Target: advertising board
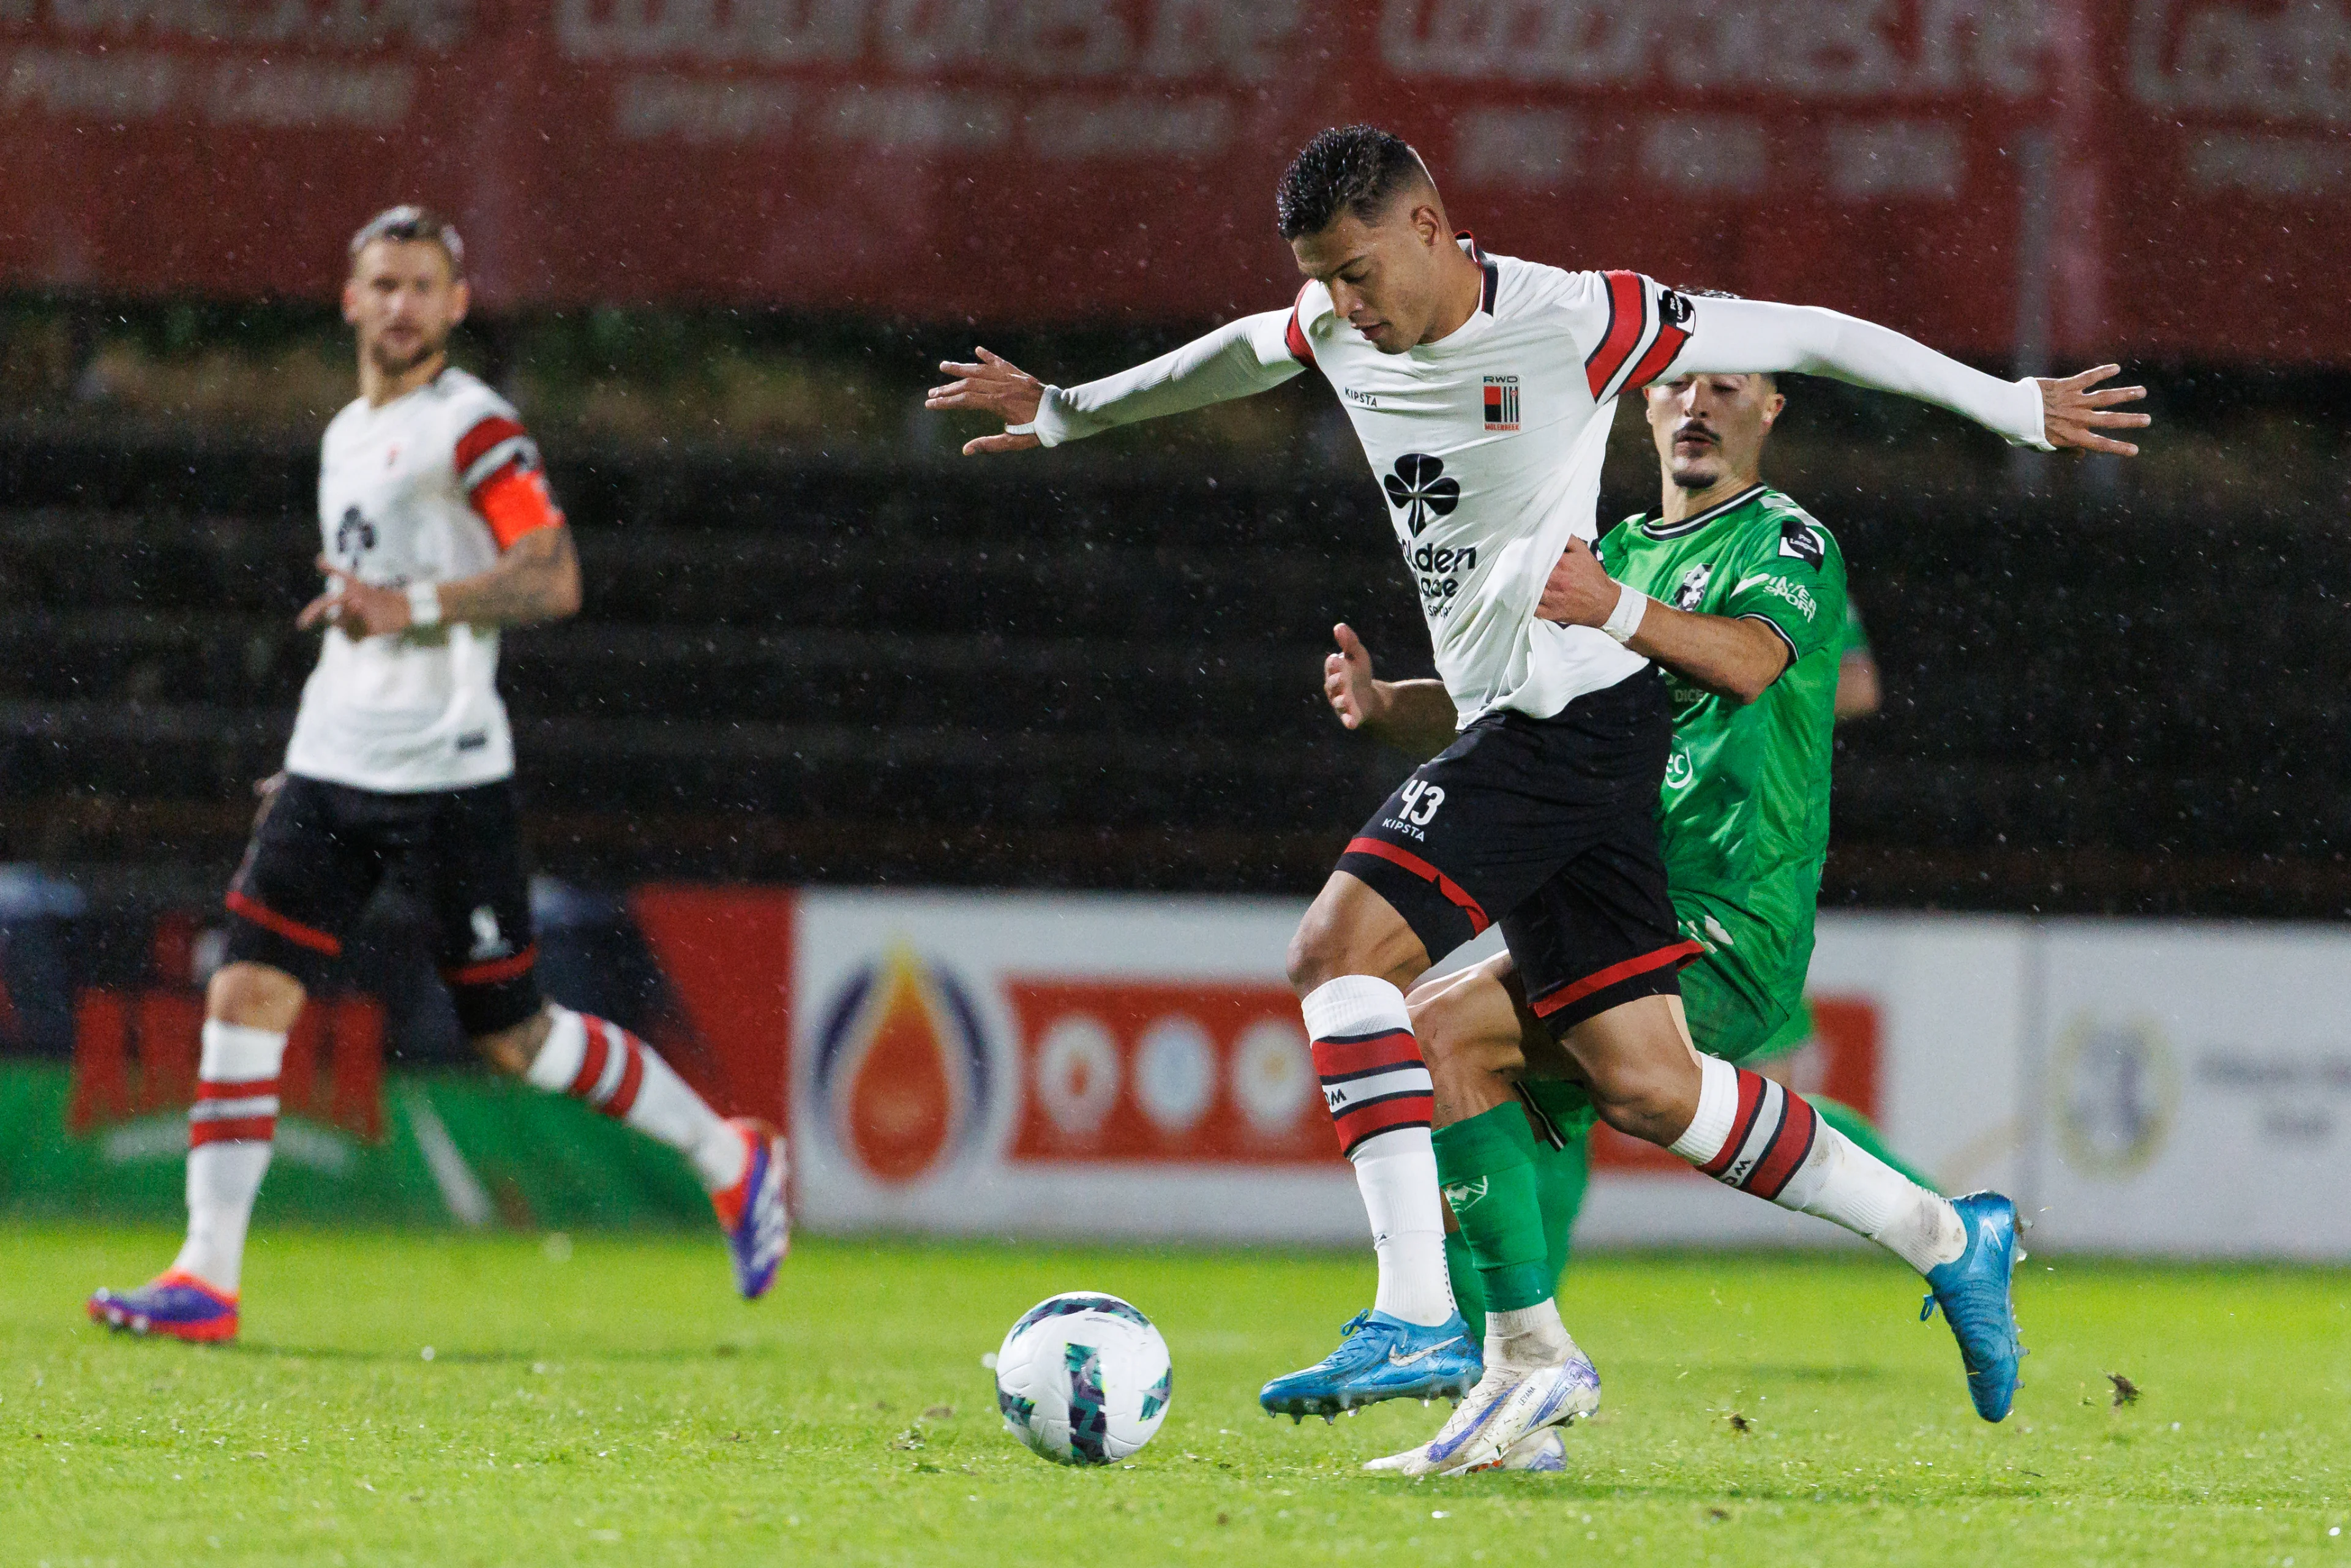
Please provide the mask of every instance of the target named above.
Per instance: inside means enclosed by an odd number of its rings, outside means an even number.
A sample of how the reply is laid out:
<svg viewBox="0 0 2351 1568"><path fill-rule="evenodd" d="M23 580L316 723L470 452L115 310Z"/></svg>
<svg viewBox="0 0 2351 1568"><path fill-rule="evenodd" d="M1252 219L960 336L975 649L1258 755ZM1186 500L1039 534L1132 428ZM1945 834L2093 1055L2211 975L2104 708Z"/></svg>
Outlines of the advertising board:
<svg viewBox="0 0 2351 1568"><path fill-rule="evenodd" d="M454 213L468 236L478 294L490 308L656 299L872 311L933 321L1204 320L1286 305L1298 283L1271 221L1275 182L1290 153L1322 126L1374 120L1411 137L1441 178L1452 214L1498 252L1844 309L1983 357L2125 353L2329 362L2351 361L2351 311L2332 275L2351 232L2351 136L2342 73L2351 19L2338 0L1746 0L1692 8L1668 0L308 0L190 6L156 0L6 0L0 19L0 280L15 287L328 298L340 282L341 239L380 206L421 198Z"/></svg>

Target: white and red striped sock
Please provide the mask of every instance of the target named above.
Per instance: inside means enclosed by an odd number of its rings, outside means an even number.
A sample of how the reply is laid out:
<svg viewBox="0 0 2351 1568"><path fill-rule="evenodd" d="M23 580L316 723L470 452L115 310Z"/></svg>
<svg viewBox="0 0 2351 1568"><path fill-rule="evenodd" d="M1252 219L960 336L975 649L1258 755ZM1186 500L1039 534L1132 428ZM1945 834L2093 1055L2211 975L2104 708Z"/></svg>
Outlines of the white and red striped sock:
<svg viewBox="0 0 2351 1568"><path fill-rule="evenodd" d="M279 1107L279 1078L287 1036L284 1033L208 1019L203 1026L197 1097L189 1113L190 1149L186 1169L187 1237L170 1271L190 1274L233 1298L239 1289L242 1256L255 1198L268 1165Z"/></svg>
<svg viewBox="0 0 2351 1568"><path fill-rule="evenodd" d="M749 1152L742 1137L708 1106L653 1049L631 1032L606 1020L550 1003L552 1028L525 1078L545 1091L566 1093L687 1155L706 1191L723 1192L738 1183L748 1165Z"/></svg>
<svg viewBox="0 0 2351 1568"><path fill-rule="evenodd" d="M1699 1107L1692 1122L1669 1150L1716 1179L1791 1209L1823 1218L1888 1249L1922 1273L1960 1255L1965 1231L1949 1200L1916 1184L1848 1139L1819 1116L1802 1096L1767 1078L1702 1054Z"/></svg>
<svg viewBox="0 0 2351 1568"><path fill-rule="evenodd" d="M1328 981L1303 998L1301 1008L1315 1062L1343 1151L1353 1164L1372 1228L1379 1270L1374 1309L1409 1322L1431 1326L1445 1322L1456 1311L1444 1254L1444 1211L1432 1139L1433 1082L1416 1042L1402 991L1384 978L1353 975Z"/></svg>

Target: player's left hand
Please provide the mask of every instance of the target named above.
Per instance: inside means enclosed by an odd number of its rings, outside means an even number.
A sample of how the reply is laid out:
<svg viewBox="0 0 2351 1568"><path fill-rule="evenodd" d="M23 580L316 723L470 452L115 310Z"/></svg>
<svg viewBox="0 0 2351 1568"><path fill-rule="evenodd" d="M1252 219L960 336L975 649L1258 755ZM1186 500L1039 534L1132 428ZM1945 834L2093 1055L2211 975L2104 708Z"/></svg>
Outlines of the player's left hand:
<svg viewBox="0 0 2351 1568"><path fill-rule="evenodd" d="M1571 538L1565 551L1553 568L1538 605L1538 618L1562 623L1602 627L1618 604L1621 586L1608 575L1587 543L1580 538Z"/></svg>
<svg viewBox="0 0 2351 1568"><path fill-rule="evenodd" d="M316 563L329 580L329 588L302 609L297 620L298 630L307 630L323 622L334 624L356 639L407 630L412 619L408 597L404 591L365 583L322 555Z"/></svg>
<svg viewBox="0 0 2351 1568"><path fill-rule="evenodd" d="M2140 412L2112 412L2117 404L2144 399L2147 390L2141 386L2109 388L2093 391L2095 383L2119 374L2120 366L2109 363L2066 378L2036 378L2044 401L2044 438L2057 450L2078 449L2127 456L2137 455L2137 445L2097 434L2100 429L2144 428L2151 423L2151 416Z"/></svg>

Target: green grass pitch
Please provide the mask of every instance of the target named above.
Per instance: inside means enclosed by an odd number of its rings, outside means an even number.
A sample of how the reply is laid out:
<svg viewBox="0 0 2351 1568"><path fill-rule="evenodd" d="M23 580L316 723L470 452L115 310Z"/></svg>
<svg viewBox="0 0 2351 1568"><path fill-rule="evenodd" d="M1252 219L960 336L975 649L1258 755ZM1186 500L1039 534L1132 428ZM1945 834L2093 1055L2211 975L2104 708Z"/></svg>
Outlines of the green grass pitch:
<svg viewBox="0 0 2351 1568"><path fill-rule="evenodd" d="M1916 1322L1919 1289L1899 1268L1864 1258L1612 1257L1579 1263L1562 1304L1606 1380L1603 1414L1570 1435L1570 1473L1406 1483L1354 1467L1431 1432L1443 1410L1390 1405L1332 1426L1269 1421L1253 1404L1261 1379L1316 1357L1369 1291L1369 1264L1353 1257L802 1241L768 1301L734 1301L715 1238L478 1239L265 1231L256 1239L242 1345L205 1349L112 1337L80 1318L89 1288L138 1282L172 1249L160 1231L18 1228L0 1250L0 1558L10 1563L1051 1563L1081 1568L1170 1563L2171 1563L2350 1565L2351 1270L2147 1268L2032 1260L2018 1292L2032 1357L2015 1416L1995 1429L1972 1417L1946 1328ZM1001 1431L981 1360L1018 1312L1050 1292L1083 1286L1126 1295L1163 1325L1176 1358L1171 1418L1133 1468L1068 1471L1035 1459ZM2106 1374L2129 1377L2141 1396L2117 1407Z"/></svg>

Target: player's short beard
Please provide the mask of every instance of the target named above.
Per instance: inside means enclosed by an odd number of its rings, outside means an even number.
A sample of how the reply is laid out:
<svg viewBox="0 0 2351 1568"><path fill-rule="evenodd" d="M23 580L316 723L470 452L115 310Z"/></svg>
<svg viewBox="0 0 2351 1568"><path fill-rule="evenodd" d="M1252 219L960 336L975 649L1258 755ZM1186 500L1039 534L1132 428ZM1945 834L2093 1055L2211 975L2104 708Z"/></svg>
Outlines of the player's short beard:
<svg viewBox="0 0 2351 1568"><path fill-rule="evenodd" d="M445 332L436 337L421 337L417 347L406 355L396 355L381 337L370 343L369 353L378 371L388 377L395 378L404 375L444 350L448 336Z"/></svg>
<svg viewBox="0 0 2351 1568"><path fill-rule="evenodd" d="M1678 488L1689 492L1702 491L1719 482L1722 477L1719 449L1714 449L1711 463L1705 457L1693 459L1687 464L1675 463L1670 469L1672 483ZM1702 469L1699 465L1708 465Z"/></svg>
<svg viewBox="0 0 2351 1568"><path fill-rule="evenodd" d="M1678 434L1670 451L1667 466L1671 481L1677 488L1693 492L1707 489L1719 481L1725 465L1720 440L1710 432L1702 432L1709 437L1701 454L1684 459L1678 452Z"/></svg>

